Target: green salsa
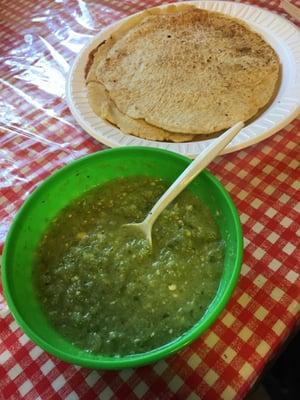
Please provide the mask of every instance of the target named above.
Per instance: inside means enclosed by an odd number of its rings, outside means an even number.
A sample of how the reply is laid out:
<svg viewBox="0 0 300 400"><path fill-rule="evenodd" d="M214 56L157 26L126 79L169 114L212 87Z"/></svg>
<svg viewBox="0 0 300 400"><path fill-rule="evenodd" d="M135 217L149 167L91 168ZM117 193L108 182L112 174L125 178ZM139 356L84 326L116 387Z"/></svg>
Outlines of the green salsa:
<svg viewBox="0 0 300 400"><path fill-rule="evenodd" d="M193 326L202 316L215 295L218 288L223 268L224 256L224 244L220 237L217 225L208 208L187 189L163 212L153 226L153 249L138 231L121 226L127 223L141 221L168 186L164 181L147 177L131 177L116 180L91 190L60 212L44 235L37 252L34 279L39 299L49 320L60 333L73 343L86 351L108 356L122 356L148 351L177 338Z"/></svg>

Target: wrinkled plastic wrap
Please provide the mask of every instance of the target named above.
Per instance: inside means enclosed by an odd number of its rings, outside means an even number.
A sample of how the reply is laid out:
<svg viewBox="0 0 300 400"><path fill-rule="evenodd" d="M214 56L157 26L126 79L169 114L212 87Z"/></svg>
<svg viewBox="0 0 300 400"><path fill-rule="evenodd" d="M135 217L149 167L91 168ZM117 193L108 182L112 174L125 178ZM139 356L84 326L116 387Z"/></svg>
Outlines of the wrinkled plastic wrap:
<svg viewBox="0 0 300 400"><path fill-rule="evenodd" d="M131 372L126 379L116 373L108 375L92 388L87 385L95 378L77 367L67 369L48 357L37 348L26 342L26 337L19 332L9 313L0 288L0 357L0 365L0 390L6 398L16 398L26 392L26 398L60 397L55 391L59 387L64 397L74 394L74 398L104 395L103 383L109 387L137 396L137 388L147 388L146 397L156 396L159 386L168 389L166 396L173 397L181 393L187 397L203 390L204 396L211 392L220 397L228 394L243 399L272 354L300 319L297 301L297 277L296 232L297 227L296 202L296 169L299 158L299 148L296 136L300 126L298 121L268 141L248 150L226 156L226 161L215 165L214 173L222 172L222 181L236 202L244 228L245 256L241 279L230 304L205 341L196 343L178 357L163 361L163 380L160 376L162 367L147 370L147 380L143 381L142 374ZM67 74L75 57L88 40L105 26L133 12L163 3L159 0L87 0L0 0L0 234L0 254L12 219L28 194L44 179L57 169L72 160L105 147L81 129L72 116L65 101L65 87ZM279 12L279 1L254 0L248 2ZM218 377L215 386L203 380L203 367ZM246 324L252 329L250 339L241 329ZM200 359L204 360L199 368L193 367L194 360ZM176 378L180 384L174 393ZM293 0L294 4L300 6L299 0Z"/></svg>
<svg viewBox="0 0 300 400"><path fill-rule="evenodd" d="M1 126L0 137L0 185L1 195L0 250L12 219L20 205L34 187L51 172L69 161L89 152L101 149L103 146L92 139L76 124L70 113L65 101L65 90L66 78L72 61L87 41L105 26L122 17L130 12L131 2L66 0L44 1L26 1L8 2L2 0L1 13L1 36L0 53L1 73L0 122Z"/></svg>
<svg viewBox="0 0 300 400"><path fill-rule="evenodd" d="M80 128L71 115L65 100L65 90L66 78L71 64L76 56L89 39L107 25L133 12L162 3L158 0L149 2L145 1L89 0L56 0L52 1L42 0L38 1L26 0L10 2L2 0L0 9L1 21L0 63L1 67L0 82L0 192L0 253L11 221L23 201L38 182L69 161L87 153L101 149L104 146L94 140Z"/></svg>

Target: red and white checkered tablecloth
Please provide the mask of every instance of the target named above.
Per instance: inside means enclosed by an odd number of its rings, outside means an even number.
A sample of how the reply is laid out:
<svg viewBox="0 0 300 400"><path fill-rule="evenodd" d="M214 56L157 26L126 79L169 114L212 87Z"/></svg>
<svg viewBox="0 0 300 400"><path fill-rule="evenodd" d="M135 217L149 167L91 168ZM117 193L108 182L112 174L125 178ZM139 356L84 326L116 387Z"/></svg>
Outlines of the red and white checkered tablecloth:
<svg viewBox="0 0 300 400"><path fill-rule="evenodd" d="M299 268L300 251L299 246L300 226L299 187L299 142L300 120L296 120L271 138L244 150L218 158L210 168L231 194L239 211L244 230L245 252L241 276L231 301L213 326L204 335L183 351L176 355L147 367L111 372L91 370L67 364L49 355L32 343L20 329L9 313L0 291L0 399L125 399L243 399L265 366L297 324L299 320L299 297L300 291ZM90 37L107 25L120 18L149 6L158 5L161 1L107 0L90 1L78 0L16 0L12 2L0 0L1 26L0 57L1 61L0 136L0 241L2 246L12 218L23 201L36 185L53 171L76 158L104 147L85 133L74 121L64 99L66 73L75 56ZM249 2L285 15L278 1L257 0Z"/></svg>

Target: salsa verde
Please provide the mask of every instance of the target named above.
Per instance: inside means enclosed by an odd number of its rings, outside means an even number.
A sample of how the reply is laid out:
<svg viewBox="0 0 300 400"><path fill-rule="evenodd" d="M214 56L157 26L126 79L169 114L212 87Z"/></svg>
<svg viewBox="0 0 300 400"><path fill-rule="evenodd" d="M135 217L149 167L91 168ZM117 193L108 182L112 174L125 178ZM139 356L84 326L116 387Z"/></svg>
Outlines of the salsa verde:
<svg viewBox="0 0 300 400"><path fill-rule="evenodd" d="M207 207L194 195L186 190L171 204L164 211L153 226L153 248L136 230L122 227L127 223L141 221L168 186L164 181L147 177L131 177L112 181L89 191L60 212L44 235L37 252L34 279L38 295L44 311L51 322L60 333L73 343L86 351L109 356L122 356L148 351L177 338L189 329L202 317L217 291L223 269L224 253L224 244L220 237L217 224Z"/></svg>

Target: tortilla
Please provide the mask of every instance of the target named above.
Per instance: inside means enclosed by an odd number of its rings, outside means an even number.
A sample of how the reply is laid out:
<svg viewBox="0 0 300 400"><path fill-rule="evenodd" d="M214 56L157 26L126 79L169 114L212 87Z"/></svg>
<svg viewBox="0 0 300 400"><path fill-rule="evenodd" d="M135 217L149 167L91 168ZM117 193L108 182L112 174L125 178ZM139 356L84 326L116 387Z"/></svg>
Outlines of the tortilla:
<svg viewBox="0 0 300 400"><path fill-rule="evenodd" d="M218 13L199 9L189 5L173 5L165 9L157 8L144 11L117 28L113 35L91 53L86 79L91 107L98 115L116 125L124 132L151 140L182 141L190 141L198 135L212 135L228 128L237 122L252 119L270 103L278 86L280 71L280 63L275 51L257 34L241 21Z"/></svg>
<svg viewBox="0 0 300 400"><path fill-rule="evenodd" d="M150 140L161 141L184 142L193 140L194 136L187 134L184 135L176 133L169 132L146 123L143 119L133 119L122 113L118 109L110 98L104 86L99 82L89 82L87 85L89 101L92 108L96 114L120 128L122 132L130 134L142 138Z"/></svg>
<svg viewBox="0 0 300 400"><path fill-rule="evenodd" d="M116 41L129 31L133 27L144 19L146 15L155 15L164 12L159 8L147 9L142 13L138 14L127 23L123 25L113 33L113 35L103 42L95 49L91 52L86 69L86 78L89 101L92 108L95 113L121 129L123 133L131 134L144 139L159 141L182 142L186 142L194 140L194 135L188 134L173 133L152 125L141 119L133 119L119 111L115 104L111 99L101 82L97 80L96 71L99 63L101 59L105 59L107 53ZM178 8L172 5L168 7L168 12L177 12ZM180 9L187 10L195 7L188 5L181 5Z"/></svg>
<svg viewBox="0 0 300 400"><path fill-rule="evenodd" d="M246 121L255 115L272 97L279 76L280 64L275 51L256 33L252 31L243 23L218 13L197 9L168 15L146 16L143 21L129 31L112 45L105 58L100 61L96 69L97 80L102 82L119 110L133 119L143 119L150 124L172 132L202 134L213 133L229 127L238 121Z"/></svg>

